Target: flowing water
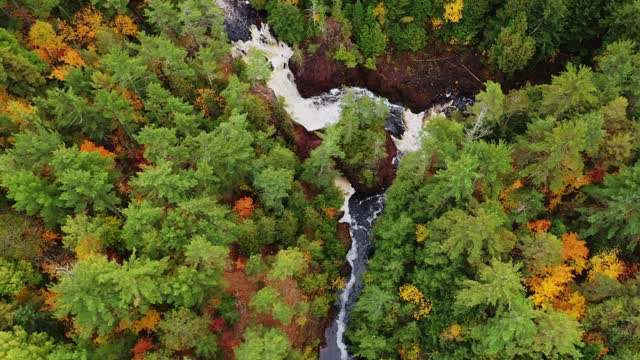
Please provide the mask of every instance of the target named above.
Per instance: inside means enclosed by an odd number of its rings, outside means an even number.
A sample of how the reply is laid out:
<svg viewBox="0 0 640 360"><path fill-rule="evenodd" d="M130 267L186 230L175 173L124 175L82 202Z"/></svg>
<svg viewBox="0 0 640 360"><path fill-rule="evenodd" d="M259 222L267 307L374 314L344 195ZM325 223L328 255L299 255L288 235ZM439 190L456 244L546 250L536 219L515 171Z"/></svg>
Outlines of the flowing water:
<svg viewBox="0 0 640 360"><path fill-rule="evenodd" d="M245 57L251 49L258 49L262 51L273 68L271 78L267 85L273 90L276 96L281 96L285 99L286 107L292 119L310 131L322 129L338 122L340 115L340 101L347 89L333 89L326 93L309 98L303 98L297 90L294 76L288 65L294 51L287 45L279 41L271 34L267 25L261 24L257 13L253 11L245 0L217 0L225 15L225 28L231 40L235 41L232 52L234 56ZM359 292L363 287L362 276L366 270L366 264L371 243L371 231L376 218L384 209L385 193L369 196L364 196L355 192L353 188L345 178L341 177L335 180L336 185L344 191L345 201L343 208L344 215L340 222L349 223L352 243L346 259L351 267L351 273L344 289L340 292L338 302L339 312L337 317L325 332L326 345L320 351L320 360L351 359L344 338L350 312L355 304ZM384 128L392 137L399 152L393 164L397 164L403 154L419 149L426 112L415 114L405 107L385 101L389 107L389 116ZM364 88L350 88L359 95L378 99L381 98ZM427 115L441 111L451 104L430 109Z"/></svg>
<svg viewBox="0 0 640 360"><path fill-rule="evenodd" d="M339 298L340 309L337 317L325 332L326 344L320 351L320 360L351 359L344 341L344 334L348 321L349 314L356 302L357 295L363 286L362 277L367 268L366 264L371 244L371 231L378 215L384 210L385 193L366 197L356 193L348 199L348 203L350 218L350 233L352 240L352 245L346 257L347 261L351 267L351 274Z"/></svg>
<svg viewBox="0 0 640 360"><path fill-rule="evenodd" d="M371 241L370 234L376 218L384 209L384 193L367 197L356 193L346 179L341 177L336 179L335 183L345 194L344 215L340 222L350 223L350 232L352 244L347 256L347 261L351 267L351 273L345 287L340 293L338 302L339 310L337 318L325 332L326 346L321 349L320 360L350 359L344 337L349 313L357 299L357 295L362 287L362 275L365 271ZM263 24L250 26L250 39L235 42L232 52L234 56L246 56L251 49L258 49L262 51L270 63L273 70L268 85L276 95L285 98L286 108L293 120L300 124L310 131L322 129L338 122L341 110L340 103L346 89L335 89L315 97L303 98L298 91L294 76L289 67L289 61L294 51L286 44L277 40L270 32L267 25ZM402 106L385 101L389 108L389 115L384 128L392 136L400 155L415 150L419 147L425 113L416 114ZM361 88L349 88L360 96L366 96L376 99L380 98L368 90Z"/></svg>

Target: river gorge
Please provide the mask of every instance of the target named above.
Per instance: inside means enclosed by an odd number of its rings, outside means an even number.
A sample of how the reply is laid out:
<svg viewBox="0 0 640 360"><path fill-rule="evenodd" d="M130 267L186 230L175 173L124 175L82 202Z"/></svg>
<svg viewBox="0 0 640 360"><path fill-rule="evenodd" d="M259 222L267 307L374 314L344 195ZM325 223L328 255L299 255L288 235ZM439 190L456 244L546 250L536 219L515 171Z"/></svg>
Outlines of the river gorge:
<svg viewBox="0 0 640 360"><path fill-rule="evenodd" d="M229 37L233 42L232 53L234 57L245 57L251 49L258 49L265 55L272 67L271 77L267 85L277 97L284 98L287 110L292 119L309 132L323 129L339 121L341 108L340 103L345 91L353 91L359 96L367 96L377 100L381 98L368 89L357 87L344 87L334 88L315 96L305 98L300 93L296 78L290 67L293 49L283 42L277 40L265 23L261 22L259 15L246 1L228 0L219 0L218 4L223 9L225 16L225 28ZM346 258L351 270L337 301L337 315L325 332L324 344L320 350L320 359L325 360L339 359L344 360L351 359L344 337L351 311L363 286L362 277L366 271L371 245L371 232L377 217L384 211L385 189L380 189L374 193L363 194L355 191L347 179L341 177L334 180L345 196L345 202L342 209L345 215L339 221L348 224L351 238L351 246ZM444 113L449 108L466 106L469 102L468 98L461 97L454 100L451 92L440 94L442 98L451 100L416 113L407 107L384 100L389 109L389 115L384 127L392 139L397 152L391 164L395 169L403 155L419 148L424 123L429 117L439 113Z"/></svg>

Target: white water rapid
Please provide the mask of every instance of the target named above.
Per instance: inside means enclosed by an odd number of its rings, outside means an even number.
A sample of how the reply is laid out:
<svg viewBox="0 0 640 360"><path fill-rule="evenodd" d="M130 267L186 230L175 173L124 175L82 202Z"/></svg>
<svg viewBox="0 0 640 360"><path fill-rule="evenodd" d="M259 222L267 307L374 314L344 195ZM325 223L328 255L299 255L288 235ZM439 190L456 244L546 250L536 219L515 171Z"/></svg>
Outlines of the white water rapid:
<svg viewBox="0 0 640 360"><path fill-rule="evenodd" d="M234 56L246 56L250 49L254 48L262 51L272 66L273 70L268 85L274 92L277 97L282 96L285 100L287 109L294 121L300 124L310 131L322 129L338 122L340 114L340 101L345 92L345 89L333 89L327 93L309 98L303 98L297 89L294 76L288 65L290 59L294 51L286 44L275 39L266 24L261 24L260 28L252 24L250 29L251 39L244 41L235 42L232 52ZM419 149L419 141L425 113L416 114L399 105L391 104L385 100L391 111L401 112L399 125L403 134L401 138L393 137L399 151L405 153ZM381 98L366 89L353 87L357 94L368 96L375 99Z"/></svg>
<svg viewBox="0 0 640 360"><path fill-rule="evenodd" d="M293 52L289 46L273 37L267 25L261 23L260 27L251 24L249 32L250 39L245 30L230 29L226 31L236 34L244 34L245 40L235 41L232 52L233 56L245 57L252 48L261 50L273 67L271 78L267 85L274 91L275 95L285 99L286 108L293 120L300 124L310 131L322 129L338 122L340 115L340 101L346 89L334 89L327 93L309 98L303 98L297 90L294 76L288 65ZM370 233L376 218L384 210L384 193L367 197L357 194L349 182L344 177L335 179L335 183L344 193L346 199L342 208L344 215L340 222L350 223L351 247L347 255L347 260L351 267L351 273L345 287L340 293L338 317L325 332L326 346L320 350L320 360L351 360L344 338L349 313L357 299L357 295L363 286L361 277L366 270L366 263L371 242ZM422 130L425 120L425 111L417 114L402 106L387 102L390 112L385 128L392 136L398 150L398 157L394 160L399 160L403 154L417 150L420 146L420 140L423 134ZM233 16L233 6L246 6L236 0L217 0L221 3L236 1L233 5L222 6L226 16ZM381 98L366 89L353 88L360 95L377 99ZM238 21L229 21L225 19L227 27L233 28ZM438 110L427 112L430 116L435 112L440 112L443 108L439 106Z"/></svg>
<svg viewBox="0 0 640 360"><path fill-rule="evenodd" d="M344 202L340 210L344 213L343 217L338 222L343 223L351 224L351 218L349 210L349 200L355 192L355 190L349 181L344 177L341 176L334 179L334 183L342 192L344 196Z"/></svg>

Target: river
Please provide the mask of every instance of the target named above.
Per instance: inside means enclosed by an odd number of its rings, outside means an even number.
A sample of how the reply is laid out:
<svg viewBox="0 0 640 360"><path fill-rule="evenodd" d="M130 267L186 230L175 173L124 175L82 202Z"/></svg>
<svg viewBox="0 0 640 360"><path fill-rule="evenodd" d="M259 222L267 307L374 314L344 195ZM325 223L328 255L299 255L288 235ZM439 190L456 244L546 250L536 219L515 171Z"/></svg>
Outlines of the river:
<svg viewBox="0 0 640 360"><path fill-rule="evenodd" d="M232 54L236 57L245 57L250 49L260 49L269 61L273 69L268 85L276 95L285 99L287 109L292 119L310 131L320 130L338 122L340 115L340 101L346 89L333 89L326 93L309 98L303 98L298 91L293 74L289 67L289 61L294 51L286 44L277 40L271 33L268 26L260 22L258 15L250 6L248 1L228 0L218 0L218 4L223 10L225 17L225 28L233 45ZM337 186L343 190L345 196L344 217L339 221L349 223L352 243L346 259L351 267L351 273L345 287L340 291L337 306L339 310L338 315L325 332L325 345L320 351L320 360L351 359L344 337L349 318L349 314L357 299L357 295L362 288L362 276L366 270L366 265L371 243L371 231L376 219L384 210L385 192L371 196L366 196L354 192L352 187L345 178L340 177L335 180ZM422 127L425 119L425 112L415 113L401 105L389 103L385 99L390 111L384 129L391 135L398 150L395 165L403 155L419 148ZM350 88L360 96L368 96L375 99L380 98L365 88ZM443 106L429 110L430 115L435 109L441 110Z"/></svg>

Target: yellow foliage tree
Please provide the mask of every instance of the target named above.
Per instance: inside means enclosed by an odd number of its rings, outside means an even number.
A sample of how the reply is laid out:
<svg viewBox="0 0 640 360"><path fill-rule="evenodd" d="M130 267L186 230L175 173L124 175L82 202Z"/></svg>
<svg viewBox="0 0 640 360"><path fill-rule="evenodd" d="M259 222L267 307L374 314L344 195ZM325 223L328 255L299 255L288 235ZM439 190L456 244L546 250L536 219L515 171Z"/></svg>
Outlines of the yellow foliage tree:
<svg viewBox="0 0 640 360"><path fill-rule="evenodd" d="M458 23L462 18L462 13L464 6L463 0L455 0L444 4L445 13L444 14L444 19L449 22Z"/></svg>
<svg viewBox="0 0 640 360"><path fill-rule="evenodd" d="M103 14L89 6L85 7L75 14L72 22L75 26L76 40L80 45L86 46L90 49L95 48L94 42L99 29L105 26L105 22Z"/></svg>
<svg viewBox="0 0 640 360"><path fill-rule="evenodd" d="M526 284L534 294L530 296L536 306L547 309L549 305L565 291L567 284L573 280L574 275L571 268L564 264L545 268L542 273L527 280Z"/></svg>
<svg viewBox="0 0 640 360"><path fill-rule="evenodd" d="M46 22L38 20L33 25L30 29L28 37L29 41L29 45L33 48L44 49L58 49L64 47L65 45L62 38L57 35L52 25Z"/></svg>
<svg viewBox="0 0 640 360"><path fill-rule="evenodd" d="M591 269L589 273L589 280L591 281L595 280L595 274L600 273L605 275L613 279L617 280L619 276L623 273L624 269L624 264L618 257L618 252L615 250L609 250L602 252L591 258L590 262L591 264Z"/></svg>
<svg viewBox="0 0 640 360"><path fill-rule="evenodd" d="M68 71L69 66L67 65L61 65L63 66L58 66L54 68L53 67L51 74L47 77L50 79L56 79L62 81L66 79L67 69Z"/></svg>
<svg viewBox="0 0 640 360"><path fill-rule="evenodd" d="M433 30L437 30L441 28L442 28L443 23L442 19L438 18L433 18L432 20L431 18L431 22L432 28Z"/></svg>
<svg viewBox="0 0 640 360"><path fill-rule="evenodd" d="M372 14L376 17L378 21L381 25L385 23L386 10L383 2L379 2L376 6L372 11Z"/></svg>
<svg viewBox="0 0 640 360"><path fill-rule="evenodd" d="M450 327L443 330L441 334L442 338L446 340L447 341L461 341L463 338L462 333L462 329L461 325L457 324L452 324Z"/></svg>
<svg viewBox="0 0 640 360"><path fill-rule="evenodd" d="M6 115L11 121L13 123L21 127L25 126L28 122L28 117L36 111L36 108L30 105L23 99L19 98L15 98L7 94L5 90L0 90L1 94L0 95L0 114Z"/></svg>
<svg viewBox="0 0 640 360"><path fill-rule="evenodd" d="M531 231L536 233L543 232L548 232L552 225L552 224L549 220L543 219L542 220L538 220L527 224L527 228Z"/></svg>
<svg viewBox="0 0 640 360"><path fill-rule="evenodd" d="M399 350L399 354L401 359L404 360L416 360L421 359L421 349L419 345L420 344L414 343L409 350L403 348Z"/></svg>
<svg viewBox="0 0 640 360"><path fill-rule="evenodd" d="M428 230L424 224L418 224L416 227L416 240L419 244L420 243L424 242L427 238L429 234Z"/></svg>
<svg viewBox="0 0 640 360"><path fill-rule="evenodd" d="M74 250L76 254L76 257L80 260L85 260L90 258L96 255L100 254L103 248L102 246L102 242L98 239L92 236L86 238L79 241L76 246Z"/></svg>
<svg viewBox="0 0 640 360"><path fill-rule="evenodd" d="M137 26L129 16L120 14L121 15L117 15L113 22L113 26L117 33L128 36L133 36L137 34L138 30Z"/></svg>
<svg viewBox="0 0 640 360"><path fill-rule="evenodd" d="M581 294L570 287L567 287L563 293L554 301L553 306L554 309L561 311L576 319L577 320L581 320L585 316L587 308L587 300Z"/></svg>
<svg viewBox="0 0 640 360"><path fill-rule="evenodd" d="M508 212L517 207L517 203L509 198L509 194L513 191L519 189L523 187L523 183L519 178L515 182L501 190L499 197L500 203L505 211ZM440 27L442 24L440 21Z"/></svg>
<svg viewBox="0 0 640 360"><path fill-rule="evenodd" d="M415 305L417 307L413 313L413 317L418 320L427 316L431 312L432 308L432 302L430 299L426 299L422 293L415 285L409 284L404 284L399 289L399 295L402 299Z"/></svg>
<svg viewBox="0 0 640 360"><path fill-rule="evenodd" d="M86 66L86 62L84 60L82 56L77 50L70 48L68 48L60 59L68 65L74 67L82 67Z"/></svg>

